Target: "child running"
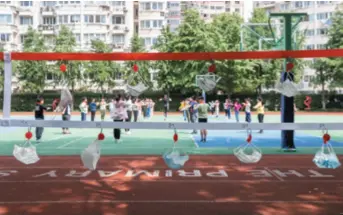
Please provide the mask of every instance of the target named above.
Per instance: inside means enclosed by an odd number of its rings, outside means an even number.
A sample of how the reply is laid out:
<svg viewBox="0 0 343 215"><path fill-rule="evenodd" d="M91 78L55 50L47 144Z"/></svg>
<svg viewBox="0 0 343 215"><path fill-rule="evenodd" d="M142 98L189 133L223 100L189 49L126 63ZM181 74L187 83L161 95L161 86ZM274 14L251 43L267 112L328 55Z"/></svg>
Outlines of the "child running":
<svg viewBox="0 0 343 215"><path fill-rule="evenodd" d="M44 105L44 99L41 97L37 99L35 109L35 120L44 120L44 111L51 109L42 105ZM36 135L36 142L39 143L40 143L44 129L44 127L36 127L35 133Z"/></svg>
<svg viewBox="0 0 343 215"><path fill-rule="evenodd" d="M203 97L199 97L199 104L195 107L198 111L198 122L201 123L207 123L208 121L208 112L210 108L210 106L206 103L205 102ZM201 132L201 142L206 142L207 136L207 131L206 129L202 129Z"/></svg>
<svg viewBox="0 0 343 215"><path fill-rule="evenodd" d="M255 110L256 108L257 112L258 122L261 123L265 122L264 121L264 113L265 115L264 104L262 98L258 98L257 100L257 104L254 107ZM262 128L259 132L259 133L263 133L263 132Z"/></svg>
<svg viewBox="0 0 343 215"><path fill-rule="evenodd" d="M235 103L234 104L234 109L236 122L239 123L239 114L240 110L242 107L243 106L239 103L239 99L236 99Z"/></svg>

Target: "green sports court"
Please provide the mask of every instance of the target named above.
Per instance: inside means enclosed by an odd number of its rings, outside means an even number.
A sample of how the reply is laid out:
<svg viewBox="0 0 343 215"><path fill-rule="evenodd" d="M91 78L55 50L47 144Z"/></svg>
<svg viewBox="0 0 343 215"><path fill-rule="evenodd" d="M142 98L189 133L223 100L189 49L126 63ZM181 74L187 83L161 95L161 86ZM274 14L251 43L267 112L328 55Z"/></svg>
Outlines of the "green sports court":
<svg viewBox="0 0 343 215"><path fill-rule="evenodd" d="M125 134L122 129L122 143L115 144L113 138L113 131L110 129L104 129L105 139L101 144L101 154L106 155L161 155L173 146L173 130L131 130L131 135ZM232 154L232 150L245 142L247 134L245 130L231 131L209 131L208 141L204 143L199 142L199 135L191 135L191 130L178 130L179 140L176 147L190 154L205 155L228 154ZM71 129L71 134L67 135L63 135L61 129L53 128L45 128L41 144L36 144L33 136L32 144L35 144L40 155L79 155L90 143L96 139L100 130L94 129ZM322 146L322 131L296 131L295 138L295 143L297 147L297 154L313 154ZM253 143L257 146L261 148L264 154L284 154L280 147L281 136L280 131L266 131L262 134L253 131ZM24 135L28 128L19 128L10 127L1 129L0 152L1 155L11 155L15 144L23 144L25 140ZM328 123L343 121L343 114L320 114L298 113L295 121L301 123ZM329 131L331 138L331 143L337 154L343 154L343 138L340 131ZM210 116L209 121L211 123L221 122L236 123L232 120L227 120L223 113L219 118ZM167 122L183 122L183 118L180 113L175 113L168 117ZM265 122L275 123L280 122L280 116L274 113L266 116ZM163 118L161 114L157 114L148 120L144 120L144 122L164 122ZM28 114L24 116L12 114L12 119L33 119ZM71 120L75 121L80 120L78 115L73 115ZM47 115L46 120L52 119L54 117ZM105 120L110 121L109 117ZM243 112L240 117L243 118ZM59 120L57 116L55 120ZM32 131L34 135L34 127Z"/></svg>

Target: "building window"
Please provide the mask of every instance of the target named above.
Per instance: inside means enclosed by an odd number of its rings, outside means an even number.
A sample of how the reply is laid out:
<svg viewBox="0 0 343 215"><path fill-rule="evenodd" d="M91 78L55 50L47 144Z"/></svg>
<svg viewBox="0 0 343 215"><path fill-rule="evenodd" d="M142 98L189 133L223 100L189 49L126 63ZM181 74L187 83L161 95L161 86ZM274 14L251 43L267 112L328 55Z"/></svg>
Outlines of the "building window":
<svg viewBox="0 0 343 215"><path fill-rule="evenodd" d="M313 44L308 44L305 46L306 50L314 50L315 49L315 45Z"/></svg>
<svg viewBox="0 0 343 215"><path fill-rule="evenodd" d="M80 15L70 15L70 23L79 23L80 21Z"/></svg>
<svg viewBox="0 0 343 215"><path fill-rule="evenodd" d="M322 20L329 19L329 13L318 13L317 16L317 20Z"/></svg>
<svg viewBox="0 0 343 215"><path fill-rule="evenodd" d="M314 5L314 2L312 1L304 1L304 6L305 8L310 7Z"/></svg>
<svg viewBox="0 0 343 215"><path fill-rule="evenodd" d="M64 4L68 4L70 2L66 1L59 1L59 3L57 4L63 5Z"/></svg>
<svg viewBox="0 0 343 215"><path fill-rule="evenodd" d="M235 4L240 4L240 1L235 1Z"/></svg>
<svg viewBox="0 0 343 215"><path fill-rule="evenodd" d="M0 24L12 24L12 15L6 14L0 14Z"/></svg>
<svg viewBox="0 0 343 215"><path fill-rule="evenodd" d="M106 23L106 16L104 15L96 15L95 18L95 22L98 23Z"/></svg>
<svg viewBox="0 0 343 215"><path fill-rule="evenodd" d="M239 8L235 8L235 12L238 13L240 13L240 9Z"/></svg>
<svg viewBox="0 0 343 215"><path fill-rule="evenodd" d="M20 36L20 43L22 43L22 45L25 41L26 35L22 34Z"/></svg>
<svg viewBox="0 0 343 215"><path fill-rule="evenodd" d="M328 33L328 29L326 28L322 28L324 29L317 29L317 35L327 35Z"/></svg>
<svg viewBox="0 0 343 215"><path fill-rule="evenodd" d="M180 24L180 20L174 19L176 20L168 20L168 24L173 25L179 25Z"/></svg>
<svg viewBox="0 0 343 215"><path fill-rule="evenodd" d="M47 80L53 80L53 74L51 72L47 72L46 79Z"/></svg>
<svg viewBox="0 0 343 215"><path fill-rule="evenodd" d="M163 25L163 21L161 20L143 20L139 23L141 24L141 29L146 29L150 28L161 29Z"/></svg>
<svg viewBox="0 0 343 215"><path fill-rule="evenodd" d="M112 35L112 40L113 44L124 44L125 39L124 35L119 34L116 34Z"/></svg>
<svg viewBox="0 0 343 215"><path fill-rule="evenodd" d="M11 34L7 33L0 33L0 41L3 42L9 42L11 38Z"/></svg>
<svg viewBox="0 0 343 215"><path fill-rule="evenodd" d="M56 24L56 18L54 17L43 17L43 24L46 25L52 25Z"/></svg>
<svg viewBox="0 0 343 215"><path fill-rule="evenodd" d="M78 44L81 40L81 35L79 34L74 34L75 40Z"/></svg>
<svg viewBox="0 0 343 215"><path fill-rule="evenodd" d="M20 25L32 25L33 23L33 18L32 17L24 16L20 16Z"/></svg>
<svg viewBox="0 0 343 215"><path fill-rule="evenodd" d="M163 10L163 3L161 2L142 2L144 3L140 3L140 8L142 8L142 10L149 10L147 11L154 10L156 11Z"/></svg>
<svg viewBox="0 0 343 215"><path fill-rule="evenodd" d="M313 29L309 29L311 30L307 30L306 29L305 34L307 37L314 36L315 36L315 30Z"/></svg>
<svg viewBox="0 0 343 215"><path fill-rule="evenodd" d="M170 11L168 15L171 16L180 16L180 11Z"/></svg>
<svg viewBox="0 0 343 215"><path fill-rule="evenodd" d="M317 44L317 49L322 50L326 50L327 49L327 45L325 44Z"/></svg>
<svg viewBox="0 0 343 215"><path fill-rule="evenodd" d="M303 6L303 2L301 1L295 1L294 4L295 8L302 8Z"/></svg>
<svg viewBox="0 0 343 215"><path fill-rule="evenodd" d="M33 1L20 1L20 6L25 7L32 7L33 3Z"/></svg>
<svg viewBox="0 0 343 215"><path fill-rule="evenodd" d="M63 16L59 16L59 24L67 24L68 22L68 15L61 15Z"/></svg>
<svg viewBox="0 0 343 215"><path fill-rule="evenodd" d="M10 4L12 2L10 1L0 1L0 4Z"/></svg>
<svg viewBox="0 0 343 215"><path fill-rule="evenodd" d="M92 15L85 15L84 18L84 22L87 23L94 23L94 16Z"/></svg>
<svg viewBox="0 0 343 215"><path fill-rule="evenodd" d="M125 6L125 1L111 1L111 4L116 7L121 7Z"/></svg>
<svg viewBox="0 0 343 215"><path fill-rule="evenodd" d="M48 6L52 7L56 5L57 3L57 1L43 1L42 4L42 6Z"/></svg>
<svg viewBox="0 0 343 215"><path fill-rule="evenodd" d="M123 16L113 16L112 19L112 23L115 24L125 24L125 17Z"/></svg>
<svg viewBox="0 0 343 215"><path fill-rule="evenodd" d="M106 39L106 35L104 34L84 34L84 40L87 42L91 42L93 40L98 40L105 41Z"/></svg>

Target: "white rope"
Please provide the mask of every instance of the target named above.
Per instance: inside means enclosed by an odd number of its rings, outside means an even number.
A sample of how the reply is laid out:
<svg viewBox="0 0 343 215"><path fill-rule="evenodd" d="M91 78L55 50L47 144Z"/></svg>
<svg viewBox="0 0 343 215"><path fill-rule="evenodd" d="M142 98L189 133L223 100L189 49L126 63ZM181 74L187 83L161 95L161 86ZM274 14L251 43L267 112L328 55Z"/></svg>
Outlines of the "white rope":
<svg viewBox="0 0 343 215"><path fill-rule="evenodd" d="M88 129L97 128L104 128L139 129L151 130L156 129L161 130L174 129L174 125L177 130L191 130L195 129L197 130L201 129L216 130L249 130L247 129L256 130L325 130L343 130L343 123L273 123L249 123L251 124L245 123L177 123L155 122L108 122L70 121L48 120L34 120L0 119L0 127L41 127L60 128L64 127L73 128L90 128Z"/></svg>

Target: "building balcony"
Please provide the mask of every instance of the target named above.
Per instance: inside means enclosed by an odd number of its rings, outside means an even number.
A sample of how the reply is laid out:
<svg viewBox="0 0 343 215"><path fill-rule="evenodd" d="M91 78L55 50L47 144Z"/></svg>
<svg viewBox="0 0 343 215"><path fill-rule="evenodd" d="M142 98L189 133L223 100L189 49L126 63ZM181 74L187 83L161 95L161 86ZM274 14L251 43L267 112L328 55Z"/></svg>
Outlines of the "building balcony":
<svg viewBox="0 0 343 215"><path fill-rule="evenodd" d="M124 24L115 24L112 29L112 33L115 34L123 34L129 32L129 28Z"/></svg>
<svg viewBox="0 0 343 215"><path fill-rule="evenodd" d="M7 51L18 51L18 44L14 42L8 41L10 42L0 42L0 48L2 48Z"/></svg>
<svg viewBox="0 0 343 215"><path fill-rule="evenodd" d="M40 13L41 11L42 16L53 16L55 15L55 11L54 7L50 6L45 6L40 8Z"/></svg>
<svg viewBox="0 0 343 215"><path fill-rule="evenodd" d="M0 24L1 33L18 33L19 31L19 29L17 25L11 24Z"/></svg>
<svg viewBox="0 0 343 215"><path fill-rule="evenodd" d="M42 32L42 34L46 34L44 35L51 34L55 34L57 29L59 28L55 25L47 24L42 24L38 26L38 30Z"/></svg>
<svg viewBox="0 0 343 215"><path fill-rule="evenodd" d="M128 11L129 10L125 7L113 7L112 10L112 14L115 15L125 15Z"/></svg>

